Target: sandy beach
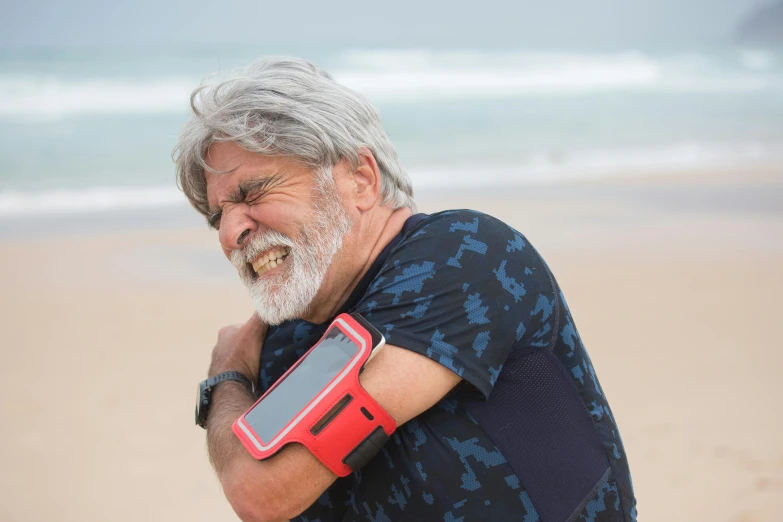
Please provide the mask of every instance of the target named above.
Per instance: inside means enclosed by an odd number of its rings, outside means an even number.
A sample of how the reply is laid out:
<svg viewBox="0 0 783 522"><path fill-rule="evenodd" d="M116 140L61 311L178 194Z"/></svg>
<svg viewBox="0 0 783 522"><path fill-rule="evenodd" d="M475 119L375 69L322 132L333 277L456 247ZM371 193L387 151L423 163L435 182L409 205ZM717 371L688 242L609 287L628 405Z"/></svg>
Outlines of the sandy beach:
<svg viewBox="0 0 783 522"><path fill-rule="evenodd" d="M475 208L499 217L524 233L546 258L561 285L620 426L631 465L641 521L776 522L783 511L783 419L778 402L783 395L783 343L779 329L783 285L783 168L614 178L516 188L420 192L420 211L431 212L448 208ZM221 257L215 233L184 219L157 224L148 216L136 226L96 227L57 234L62 220L52 216L38 219L33 227L23 218L0 220L0 376L5 396L0 402L0 518L3 522L236 520L207 462L203 431L192 424L196 385L204 376L219 327L247 319L253 308L230 265ZM106 214L96 214L81 221L120 219Z"/></svg>

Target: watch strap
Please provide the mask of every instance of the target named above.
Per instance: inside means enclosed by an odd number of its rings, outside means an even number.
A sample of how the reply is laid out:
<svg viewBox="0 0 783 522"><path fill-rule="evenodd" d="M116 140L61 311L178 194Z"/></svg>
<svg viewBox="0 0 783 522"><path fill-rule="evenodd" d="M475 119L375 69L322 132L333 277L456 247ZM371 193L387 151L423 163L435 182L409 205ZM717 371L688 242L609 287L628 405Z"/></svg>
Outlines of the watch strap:
<svg viewBox="0 0 783 522"><path fill-rule="evenodd" d="M248 377L238 371L227 371L215 375L208 379L207 378L206 384L207 388L211 390L219 383L231 380L240 382L244 385L253 393L255 393L255 387Z"/></svg>
<svg viewBox="0 0 783 522"><path fill-rule="evenodd" d="M220 383L233 380L242 383L255 397L255 387L249 378L239 371L227 371L215 375L203 381L199 385L199 393L195 413L195 419L196 425L205 428L211 404L211 397L215 387Z"/></svg>

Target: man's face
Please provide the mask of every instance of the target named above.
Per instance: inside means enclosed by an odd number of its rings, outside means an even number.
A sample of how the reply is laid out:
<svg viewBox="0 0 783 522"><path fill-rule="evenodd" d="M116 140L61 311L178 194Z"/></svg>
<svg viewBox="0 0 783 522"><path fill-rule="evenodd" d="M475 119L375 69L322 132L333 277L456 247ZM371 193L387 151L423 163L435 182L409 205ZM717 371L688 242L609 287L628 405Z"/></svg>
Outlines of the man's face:
<svg viewBox="0 0 783 522"><path fill-rule="evenodd" d="M331 263L351 225L350 217L341 204L340 198L330 174L325 179L307 167L289 158L263 156L249 152L234 143L215 143L208 151L207 162L211 168L227 173L206 172L207 194L212 215L209 220L219 231L219 239L225 255L237 269L241 278L250 291L261 319L269 324L275 324L304 315L323 283Z"/></svg>

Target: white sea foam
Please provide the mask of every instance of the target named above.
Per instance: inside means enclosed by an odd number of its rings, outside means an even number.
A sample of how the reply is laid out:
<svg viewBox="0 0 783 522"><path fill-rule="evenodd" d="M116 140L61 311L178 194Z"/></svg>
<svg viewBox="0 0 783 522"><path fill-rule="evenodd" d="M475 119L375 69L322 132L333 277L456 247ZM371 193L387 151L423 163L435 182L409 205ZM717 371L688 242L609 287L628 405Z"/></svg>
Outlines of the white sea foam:
<svg viewBox="0 0 783 522"><path fill-rule="evenodd" d="M582 55L535 53L484 54L475 52L383 51L356 51L346 55L346 68L335 70L336 79L374 99L411 100L434 97L499 97L550 94L570 94L609 90L636 88L653 84L661 76L660 63L639 53L626 53L614 55Z"/></svg>
<svg viewBox="0 0 783 522"><path fill-rule="evenodd" d="M768 53L749 51L741 55L738 64L732 68L720 63L717 58L701 54L688 54L662 58L635 51L610 54L585 54L522 52L464 52L377 50L344 52L328 67L338 80L378 102L416 102L434 99L473 99L554 95L567 96L606 92L639 91L688 92L752 92L783 88L783 78L774 69L774 57ZM86 114L165 113L186 113L190 93L199 83L198 77L176 76L140 78L134 77L122 78L94 76L86 78L69 78L45 74L0 74L0 117L47 118Z"/></svg>
<svg viewBox="0 0 783 522"><path fill-rule="evenodd" d="M455 187L466 188L499 185L526 185L555 183L569 180L589 178L618 177L692 171L700 169L743 168L755 165L766 166L783 164L783 144L765 144L752 142L728 144L708 144L692 142L685 142L662 147L648 148L641 147L617 150L601 149L535 155L523 163L512 165L497 165L465 166L446 168L411 169L414 187L424 189Z"/></svg>
<svg viewBox="0 0 783 522"><path fill-rule="evenodd" d="M198 80L181 78L126 79L97 77L78 79L66 79L49 75L0 75L0 116L13 117L51 118L74 115L97 114L165 113L172 112L185 114L188 108L190 92L198 85Z"/></svg>
<svg viewBox="0 0 783 522"><path fill-rule="evenodd" d="M712 144L685 142L657 148L634 148L618 150L598 149L537 155L514 164L493 165L489 164L433 167L413 167L409 170L415 189L483 187L553 183L571 179L610 176L632 176L637 173L647 174L682 171L702 168L745 167L754 165L783 164L783 143L765 144L752 142L729 144ZM0 190L0 219L27 216L81 214L121 210L186 206L186 199L175 186L93 187L80 189L36 191Z"/></svg>
<svg viewBox="0 0 783 522"><path fill-rule="evenodd" d="M576 95L613 91L712 92L754 91L783 88L783 78L777 75L727 69L709 57L701 54L687 54L666 58L657 58L635 51L610 54L533 53L529 52L503 53L404 51L356 51L345 55L346 67L335 71L335 76L344 83L376 100L407 100L558 95ZM760 56L746 57L745 61L761 62Z"/></svg>
<svg viewBox="0 0 783 522"><path fill-rule="evenodd" d="M187 200L175 186L149 186L147 187L91 187L80 189L64 189L40 191L28 191L8 190L0 191L0 219L15 216L65 214L81 214L115 210L153 208L184 206Z"/></svg>

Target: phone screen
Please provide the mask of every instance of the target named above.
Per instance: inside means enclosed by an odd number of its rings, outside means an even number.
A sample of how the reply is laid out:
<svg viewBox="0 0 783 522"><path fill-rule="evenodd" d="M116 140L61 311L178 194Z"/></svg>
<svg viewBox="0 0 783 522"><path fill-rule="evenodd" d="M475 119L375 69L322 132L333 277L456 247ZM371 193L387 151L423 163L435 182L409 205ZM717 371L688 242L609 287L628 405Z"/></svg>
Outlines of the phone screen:
<svg viewBox="0 0 783 522"><path fill-rule="evenodd" d="M321 341L310 351L293 371L245 415L245 421L264 443L269 442L341 371L360 350L360 346L346 335L336 326L332 326Z"/></svg>

